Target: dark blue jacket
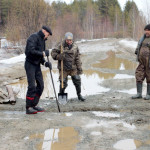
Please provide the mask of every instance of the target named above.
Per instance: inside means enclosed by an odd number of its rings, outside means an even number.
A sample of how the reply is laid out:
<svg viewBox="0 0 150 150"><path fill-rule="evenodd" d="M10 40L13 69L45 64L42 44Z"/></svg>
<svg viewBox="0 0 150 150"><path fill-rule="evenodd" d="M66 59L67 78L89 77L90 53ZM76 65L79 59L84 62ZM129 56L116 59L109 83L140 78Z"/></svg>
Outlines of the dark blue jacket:
<svg viewBox="0 0 150 150"><path fill-rule="evenodd" d="M44 64L45 60L43 56L43 51L45 51L45 44L44 35L42 31L40 29L40 31L31 35L27 40L26 46L25 50L26 60L27 61L33 64L38 65L41 63L42 64Z"/></svg>

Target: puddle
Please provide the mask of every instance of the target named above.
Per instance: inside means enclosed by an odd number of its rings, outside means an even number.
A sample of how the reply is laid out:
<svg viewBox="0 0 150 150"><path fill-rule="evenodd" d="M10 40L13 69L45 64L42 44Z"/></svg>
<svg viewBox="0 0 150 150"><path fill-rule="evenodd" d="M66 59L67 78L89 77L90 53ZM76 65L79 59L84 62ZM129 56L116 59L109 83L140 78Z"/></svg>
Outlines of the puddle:
<svg viewBox="0 0 150 150"><path fill-rule="evenodd" d="M76 147L77 143L79 143L79 140L80 138L77 131L72 127L62 127L64 128L54 129L48 129L42 134L36 134L23 138L26 140L36 140L38 139L43 141L41 142L35 146L36 148L36 150L74 150Z"/></svg>
<svg viewBox="0 0 150 150"><path fill-rule="evenodd" d="M101 86L100 85L101 82L104 81L104 78L100 78L98 73L93 73L95 72L89 74L85 74L81 75L81 77L82 82L81 87L82 94L83 96L97 94L109 91L110 90L109 88L105 88ZM49 71L44 71L43 74L44 81L45 87L43 93L41 97L42 98L47 99L45 98L50 98L54 97L53 87L52 85L50 76ZM17 97L20 98L24 99L26 97L27 85L27 80L26 79L20 80L20 82L14 83L10 85L14 88L12 89L20 89L19 93L18 93ZM68 98L73 98L77 97L75 88L72 82L71 77L69 77L68 80L68 87L65 92L68 93ZM56 90L56 93L60 92L59 91L59 85L58 76L59 78L58 72L53 72L53 77ZM90 89L89 87L90 84Z"/></svg>
<svg viewBox="0 0 150 150"><path fill-rule="evenodd" d="M150 140L149 140L145 142L145 144L150 145Z"/></svg>
<svg viewBox="0 0 150 150"><path fill-rule="evenodd" d="M129 60L116 57L116 56L115 52L111 51L110 51L108 52L107 53L108 57L106 59L102 60L98 63L97 64L93 64L93 67L100 68L116 69L119 70L135 70L137 66L137 64L130 61Z"/></svg>
<svg viewBox="0 0 150 150"><path fill-rule="evenodd" d="M131 139L127 139L125 140L121 140L116 143L113 147L116 149L121 150L135 150L141 146L142 146L142 142L137 140Z"/></svg>
<svg viewBox="0 0 150 150"><path fill-rule="evenodd" d="M94 95L102 93L107 92L111 89L103 87L101 83L105 80L108 79L123 79L136 78L133 76L125 74L122 74L106 73L95 70L90 69L88 70L84 70L84 74L82 75L81 76L82 83L81 88L82 94L83 96ZM93 64L93 67L104 68L112 69L127 70L134 69L134 71L136 67L136 63L132 63L132 62L125 59L117 58L115 54L117 53L110 51L106 54L108 54L108 58L104 59L106 60L101 60L99 63L95 64ZM45 88L41 97L41 99L53 99L55 96L53 89L53 88L50 75L49 70L45 70L47 71L43 71L44 85ZM19 98L20 98L24 99L26 96L27 86L27 82L26 77L25 79L18 81L20 82L13 83L11 84L14 90L16 89L20 89L20 91L17 96ZM65 92L68 93L68 99L77 97L75 88L71 80L71 79L70 75L68 79L68 87ZM56 93L60 92L59 91L59 85L58 76L59 78L58 70L53 70L52 72L55 86L56 90ZM127 91L129 91L128 88ZM89 87L90 84L90 89Z"/></svg>

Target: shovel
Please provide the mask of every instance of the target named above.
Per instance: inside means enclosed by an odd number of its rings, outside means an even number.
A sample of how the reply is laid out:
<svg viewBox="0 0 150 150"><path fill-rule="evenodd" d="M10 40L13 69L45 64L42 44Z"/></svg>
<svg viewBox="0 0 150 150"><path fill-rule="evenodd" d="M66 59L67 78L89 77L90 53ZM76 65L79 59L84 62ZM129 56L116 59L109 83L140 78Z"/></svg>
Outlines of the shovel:
<svg viewBox="0 0 150 150"><path fill-rule="evenodd" d="M50 67L49 69L50 73L53 87L56 100L57 108L58 106L58 110L60 113L60 109L57 97L55 88L52 74ZM48 57L47 55L48 64L50 62Z"/></svg>
<svg viewBox="0 0 150 150"><path fill-rule="evenodd" d="M58 102L61 104L65 105L66 104L68 100L67 99L67 95L69 94L62 92L60 93L58 93ZM64 87L63 80L63 60L61 60L61 89L65 88ZM61 42L61 53L63 53L63 47ZM62 90L60 91L65 91L63 90Z"/></svg>

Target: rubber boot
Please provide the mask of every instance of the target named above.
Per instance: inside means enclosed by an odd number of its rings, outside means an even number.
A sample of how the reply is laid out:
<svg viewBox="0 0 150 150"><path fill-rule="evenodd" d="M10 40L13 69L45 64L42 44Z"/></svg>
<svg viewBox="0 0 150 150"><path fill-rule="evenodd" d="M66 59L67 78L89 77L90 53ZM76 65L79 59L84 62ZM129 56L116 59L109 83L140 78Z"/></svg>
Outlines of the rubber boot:
<svg viewBox="0 0 150 150"><path fill-rule="evenodd" d="M80 94L78 94L78 99L81 101L85 101L87 99L83 98L84 97Z"/></svg>
<svg viewBox="0 0 150 150"><path fill-rule="evenodd" d="M137 85L137 94L133 96L132 95L132 99L138 99L142 98L142 83L137 83L136 87Z"/></svg>
<svg viewBox="0 0 150 150"><path fill-rule="evenodd" d="M147 84L147 93L145 98L143 99L147 100L150 100L150 84L148 82Z"/></svg>
<svg viewBox="0 0 150 150"><path fill-rule="evenodd" d="M78 96L78 100L83 101L87 100L84 98L83 97L81 94L81 79L79 75L74 75L76 76L72 76L72 80L76 88L77 96Z"/></svg>

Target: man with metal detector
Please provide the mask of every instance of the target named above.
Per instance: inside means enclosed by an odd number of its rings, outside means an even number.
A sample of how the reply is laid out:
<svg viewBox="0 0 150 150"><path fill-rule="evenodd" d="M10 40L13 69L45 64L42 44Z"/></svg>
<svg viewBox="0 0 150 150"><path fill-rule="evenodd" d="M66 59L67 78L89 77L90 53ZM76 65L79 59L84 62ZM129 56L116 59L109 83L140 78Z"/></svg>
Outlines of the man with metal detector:
<svg viewBox="0 0 150 150"><path fill-rule="evenodd" d="M26 114L36 114L37 112L41 112L45 111L44 109L36 105L40 102L39 101L40 97L42 94L44 87L43 77L42 74L40 64L45 65L45 67L50 67L48 68L52 69L52 66L50 62L46 62L44 58L46 55L48 58L49 54L49 50L45 50L45 42L50 35L52 35L52 32L50 28L46 26L43 26L41 30L39 32L35 33L32 34L27 40L25 51L26 58L25 63L25 67L28 83L28 87L26 97Z"/></svg>
<svg viewBox="0 0 150 150"><path fill-rule="evenodd" d="M78 47L74 42L73 39L73 35L71 32L67 32L65 35L65 40L61 42L53 49L51 53L52 57L54 60L58 60L58 66L60 77L59 75L60 85L60 94L63 95L65 90L68 85L67 83L68 81L68 75L70 75L73 82L75 86L78 98L81 101L85 101L85 99L81 94L81 81L80 74L82 74L82 64L80 59L80 55Z"/></svg>

